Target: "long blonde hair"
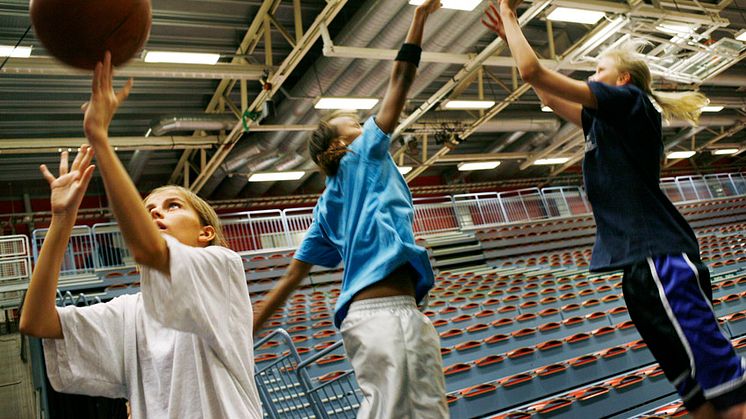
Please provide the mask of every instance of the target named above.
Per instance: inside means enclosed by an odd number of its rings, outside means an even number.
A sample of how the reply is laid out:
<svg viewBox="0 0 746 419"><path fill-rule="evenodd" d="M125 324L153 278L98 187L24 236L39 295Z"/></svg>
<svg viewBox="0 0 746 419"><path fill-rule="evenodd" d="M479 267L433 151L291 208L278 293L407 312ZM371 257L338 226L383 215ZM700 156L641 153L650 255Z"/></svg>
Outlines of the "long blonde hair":
<svg viewBox="0 0 746 419"><path fill-rule="evenodd" d="M193 192L183 187L175 185L166 185L152 190L145 198L146 202L148 197L154 194L169 191L174 191L180 195L195 211L200 221L201 226L213 226L215 233L215 237L207 244L227 247L227 243L224 236L218 215L212 207L205 201Z"/></svg>
<svg viewBox="0 0 746 419"><path fill-rule="evenodd" d="M701 93L693 91L681 92L660 92L652 89L652 74L647 64L638 53L645 44L645 41L629 41L619 47L603 52L600 56L611 58L616 64L616 69L620 72L625 72L629 74L633 84L652 97L659 105L662 110L664 121L676 118L688 121L694 125L698 124L701 108L709 103L709 99Z"/></svg>

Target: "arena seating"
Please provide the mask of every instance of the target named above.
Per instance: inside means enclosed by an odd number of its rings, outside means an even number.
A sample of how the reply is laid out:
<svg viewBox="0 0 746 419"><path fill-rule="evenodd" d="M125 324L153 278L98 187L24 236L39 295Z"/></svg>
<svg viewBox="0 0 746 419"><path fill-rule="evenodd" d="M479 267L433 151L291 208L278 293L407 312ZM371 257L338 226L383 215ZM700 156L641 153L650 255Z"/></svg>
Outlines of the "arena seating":
<svg viewBox="0 0 746 419"><path fill-rule="evenodd" d="M631 322L622 296L621 273L592 274L588 271L595 231L593 219L588 213L558 218L450 231L418 237L418 243L427 248L436 271L436 283L425 311L440 335L449 406L453 418L491 417L505 419L540 417L678 417L686 412ZM341 336L333 324L334 305L339 295L343 269L315 267L301 287L258 333L254 356L263 399L274 407L267 409L267 417L353 417L361 396L340 341ZM723 329L741 351L746 349L746 198L730 197L679 205L682 212L696 230L701 246L701 257L711 268L714 309ZM255 305L279 281L293 256L291 249L261 253L242 254L247 282ZM97 273L97 288L84 294L61 290L59 304L86 305L139 290L139 273L131 267Z"/></svg>
<svg viewBox="0 0 746 419"><path fill-rule="evenodd" d="M453 418L490 417L503 418L540 417L578 417L666 415L677 415L683 412L671 385L666 381L629 318L621 292L621 273L589 274L587 270L594 231L592 218L584 216L555 221L531 223L477 231L474 235L450 233L424 239L421 243L428 246L435 262L458 258L460 249L467 253L473 251L475 238L484 249L499 247L512 248L523 243L540 251L491 260L489 264L475 265L439 272L426 313L439 332L450 408ZM736 199L690 206L685 213L695 226L701 243L703 258L711 267L715 310L726 333L740 347L746 347L746 305L741 302L746 295L746 242L743 238L746 227L743 201ZM301 357L309 357L327 348L339 339L330 321L339 285L326 284L304 289L297 293L283 312L275 315L273 327L283 327L289 331ZM310 375L327 379L349 372L349 365L340 346L318 360ZM257 349L258 366L280 355L265 344ZM579 245L571 238L591 236L586 245ZM563 246L546 245L556 240Z"/></svg>

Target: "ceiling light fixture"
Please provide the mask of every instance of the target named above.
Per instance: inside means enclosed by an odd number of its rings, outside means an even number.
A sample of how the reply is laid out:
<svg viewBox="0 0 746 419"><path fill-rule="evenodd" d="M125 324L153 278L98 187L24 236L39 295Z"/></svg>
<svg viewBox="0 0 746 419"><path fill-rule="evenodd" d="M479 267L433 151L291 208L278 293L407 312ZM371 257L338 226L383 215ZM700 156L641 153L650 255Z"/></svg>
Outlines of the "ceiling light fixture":
<svg viewBox="0 0 746 419"><path fill-rule="evenodd" d="M448 9L452 9L466 11L471 11L475 9L481 2L481 0L441 0L442 7ZM424 3L424 0L410 0L409 3L411 5L420 5Z"/></svg>
<svg viewBox="0 0 746 419"><path fill-rule="evenodd" d="M604 12L580 9L561 7L556 7L546 18L553 21L558 21L588 24L595 24L605 16Z"/></svg>
<svg viewBox="0 0 746 419"><path fill-rule="evenodd" d="M694 151L676 151L674 152L670 152L666 155L667 159L686 159L690 158L696 154L696 152Z"/></svg>
<svg viewBox="0 0 746 419"><path fill-rule="evenodd" d="M376 98L355 98L333 97L322 97L316 102L315 107L317 109L344 110L356 110L360 109L365 110L371 110L380 100Z"/></svg>
<svg viewBox="0 0 746 419"><path fill-rule="evenodd" d="M0 45L0 57L23 58L29 58L31 54L32 47L16 47L5 45Z"/></svg>
<svg viewBox="0 0 746 419"><path fill-rule="evenodd" d="M501 161L487 161L483 162L478 162L462 163L458 164L458 171L490 170L494 169L500 165Z"/></svg>
<svg viewBox="0 0 746 419"><path fill-rule="evenodd" d="M472 110L489 109L495 105L495 101L483 100L447 100L443 105L443 109L460 110Z"/></svg>
<svg viewBox="0 0 746 419"><path fill-rule="evenodd" d="M710 152L714 155L730 155L735 154L739 152L739 148L726 148L722 149L715 149Z"/></svg>
<svg viewBox="0 0 746 419"><path fill-rule="evenodd" d="M248 180L250 182L267 182L272 181L295 180L299 180L305 175L305 171L289 171L285 172L265 172L255 173L250 176Z"/></svg>
<svg viewBox="0 0 746 419"><path fill-rule="evenodd" d="M537 160L532 164L537 165L551 165L562 164L566 163L571 159L568 157L555 157L557 158L553 158L539 159Z"/></svg>
<svg viewBox="0 0 746 419"><path fill-rule="evenodd" d="M220 54L204 53L192 53L184 52L162 51L147 51L145 54L144 61L148 63L163 63L186 64L193 64L216 65L220 57Z"/></svg>

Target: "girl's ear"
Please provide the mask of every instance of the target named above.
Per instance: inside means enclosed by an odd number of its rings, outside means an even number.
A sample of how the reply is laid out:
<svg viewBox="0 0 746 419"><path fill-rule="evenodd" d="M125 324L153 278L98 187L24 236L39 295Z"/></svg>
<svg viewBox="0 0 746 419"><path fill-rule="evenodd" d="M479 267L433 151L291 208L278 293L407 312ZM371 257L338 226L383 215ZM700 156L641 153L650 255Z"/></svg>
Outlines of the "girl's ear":
<svg viewBox="0 0 746 419"><path fill-rule="evenodd" d="M618 85L625 85L632 82L631 77L631 76L629 72L620 72L619 75L617 82L618 82Z"/></svg>
<svg viewBox="0 0 746 419"><path fill-rule="evenodd" d="M215 228L210 225L201 227L200 234L198 238L198 242L204 247L208 245L213 241L216 236Z"/></svg>

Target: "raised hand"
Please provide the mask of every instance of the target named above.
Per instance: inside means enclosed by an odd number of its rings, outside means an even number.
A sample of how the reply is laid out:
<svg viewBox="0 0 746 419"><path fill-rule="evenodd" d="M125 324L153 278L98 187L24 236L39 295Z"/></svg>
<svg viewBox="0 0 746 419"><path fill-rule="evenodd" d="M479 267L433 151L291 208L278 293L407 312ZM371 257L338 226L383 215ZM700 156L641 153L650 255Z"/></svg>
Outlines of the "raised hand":
<svg viewBox="0 0 746 419"><path fill-rule="evenodd" d="M498 7L496 7L493 1L490 1L484 11L484 15L481 19L482 24L492 31L496 33L502 39L507 42L507 40L503 24L502 18L499 11Z"/></svg>
<svg viewBox="0 0 746 419"><path fill-rule="evenodd" d="M507 42L507 40L504 28L503 19L511 17L515 18L517 16L516 9L518 5L522 3L522 0L489 0L488 5L485 9L484 16L481 20L482 24L495 33L501 38Z"/></svg>
<svg viewBox="0 0 746 419"><path fill-rule="evenodd" d="M51 191L51 209L54 216L76 216L79 207L93 173L95 166L90 164L92 160L94 153L92 148L86 144L81 146L72 166L68 170L68 151L61 152L60 169L59 177L55 178L49 170L46 165L41 165L40 170L44 178L48 181Z"/></svg>
<svg viewBox="0 0 746 419"><path fill-rule="evenodd" d="M497 0L500 9L500 13L504 15L505 13L509 11L515 14L517 8L522 2L522 0ZM490 0L491 2L495 0Z"/></svg>
<svg viewBox="0 0 746 419"><path fill-rule="evenodd" d="M417 6L417 9L421 11L428 13L426 14L431 14L440 9L442 5L440 1L441 0L425 0L421 5Z"/></svg>
<svg viewBox="0 0 746 419"><path fill-rule="evenodd" d="M113 71L111 61L111 54L107 52L103 63L99 62L95 68L92 83L92 93L90 101L83 105L81 109L85 112L84 125L84 130L89 141L100 141L108 138L108 129L112 119L118 108L126 99L130 93L133 83L132 79L128 80L127 84L119 92L115 92L112 85Z"/></svg>

